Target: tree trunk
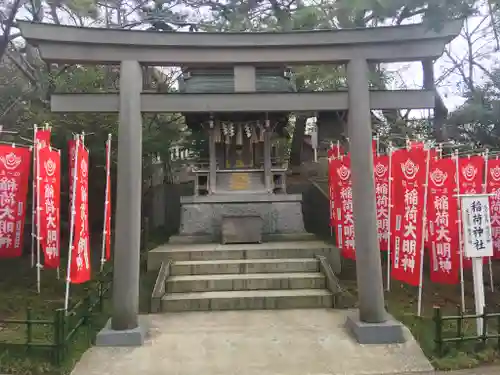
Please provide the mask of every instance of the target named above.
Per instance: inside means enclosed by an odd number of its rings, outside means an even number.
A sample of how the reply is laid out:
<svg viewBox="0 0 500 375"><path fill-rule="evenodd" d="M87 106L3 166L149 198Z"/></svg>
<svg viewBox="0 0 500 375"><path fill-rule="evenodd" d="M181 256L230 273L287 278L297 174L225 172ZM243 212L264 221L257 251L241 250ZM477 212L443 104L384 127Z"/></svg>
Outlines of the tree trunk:
<svg viewBox="0 0 500 375"><path fill-rule="evenodd" d="M8 48L9 41L11 36L10 33L18 11L21 6L21 0L15 0L10 9L8 15L4 21L3 19L3 35L0 39L0 61L2 60L3 56Z"/></svg>
<svg viewBox="0 0 500 375"><path fill-rule="evenodd" d="M433 62L431 59L421 60L421 62L423 73L423 83L424 89L429 90L435 90L435 98L434 117L432 126L432 130L435 138L437 142L443 142L448 139L445 127L445 123L448 115L448 111L441 97L437 91L435 87L433 66Z"/></svg>
<svg viewBox="0 0 500 375"><path fill-rule="evenodd" d="M291 147L290 156L290 165L292 168L300 167L302 160L302 151L305 133L307 117L299 115L296 118Z"/></svg>

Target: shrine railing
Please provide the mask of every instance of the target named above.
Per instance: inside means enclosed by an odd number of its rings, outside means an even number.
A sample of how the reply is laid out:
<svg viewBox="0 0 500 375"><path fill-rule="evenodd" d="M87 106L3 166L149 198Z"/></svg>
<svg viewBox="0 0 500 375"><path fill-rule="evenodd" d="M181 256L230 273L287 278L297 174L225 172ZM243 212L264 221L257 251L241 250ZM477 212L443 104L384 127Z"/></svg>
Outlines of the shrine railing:
<svg viewBox="0 0 500 375"><path fill-rule="evenodd" d="M493 343L496 349L500 351L500 312L491 312L485 307L483 314L473 315L463 314L459 306L457 309L457 314L452 316L443 316L440 307L434 307L434 312L433 321L435 326L434 331L435 354L439 357L443 357L450 349L453 344L459 350L466 342L478 344L480 348L486 348L487 345ZM483 321L481 334L477 334L474 322L479 318ZM466 326L467 322L472 322L472 328ZM476 333L471 333L472 330Z"/></svg>
<svg viewBox="0 0 500 375"><path fill-rule="evenodd" d="M68 352L77 341L76 335L84 331L85 337L79 336L78 341L84 339L89 345L94 341L97 330L103 326L99 318L103 314L105 301L111 288L112 278L112 271L109 269L98 276L96 286L93 290L88 289L85 296L70 307L66 313L63 309L58 309L53 312L52 317L41 318L28 306L24 319L2 319L0 323L4 328L5 339L0 338L0 349L16 357L36 357L49 360L56 365L60 365L65 359Z"/></svg>
<svg viewBox="0 0 500 375"><path fill-rule="evenodd" d="M28 307L23 318L0 319L0 352L3 356L0 362L0 370L6 356L10 359L24 359L28 358L32 361L49 362L58 367L69 358L68 354L76 347L87 348L93 344L97 333L104 325L110 315L107 304L111 293L113 273L112 267L108 266L96 276L91 288L86 289L83 297L72 303L66 313L63 308L56 309L49 313L40 313ZM146 217L142 224L141 235L141 267L146 268L146 259L149 242L149 221Z"/></svg>

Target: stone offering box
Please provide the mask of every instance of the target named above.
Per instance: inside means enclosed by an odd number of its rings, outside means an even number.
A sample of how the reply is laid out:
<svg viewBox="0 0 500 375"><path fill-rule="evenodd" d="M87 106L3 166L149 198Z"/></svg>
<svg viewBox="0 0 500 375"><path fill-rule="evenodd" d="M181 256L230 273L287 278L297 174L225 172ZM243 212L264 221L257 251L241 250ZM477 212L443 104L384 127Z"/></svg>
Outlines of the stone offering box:
<svg viewBox="0 0 500 375"><path fill-rule="evenodd" d="M244 215L240 216L222 216L221 237L221 244L242 243L262 243L262 226L263 222L261 217L257 215L249 216Z"/></svg>

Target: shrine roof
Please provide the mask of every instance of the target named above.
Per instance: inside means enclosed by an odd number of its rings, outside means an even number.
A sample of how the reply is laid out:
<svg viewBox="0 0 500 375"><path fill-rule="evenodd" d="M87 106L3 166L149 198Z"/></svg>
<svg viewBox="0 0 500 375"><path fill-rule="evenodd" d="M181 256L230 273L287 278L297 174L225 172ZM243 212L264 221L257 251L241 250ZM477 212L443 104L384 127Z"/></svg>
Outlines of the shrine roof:
<svg viewBox="0 0 500 375"><path fill-rule="evenodd" d="M198 76L194 76L188 79L179 79L179 91L182 93L229 93L234 92L234 75L200 75ZM257 92L291 92L295 91L294 85L287 78L276 76L258 76L257 74L255 82Z"/></svg>

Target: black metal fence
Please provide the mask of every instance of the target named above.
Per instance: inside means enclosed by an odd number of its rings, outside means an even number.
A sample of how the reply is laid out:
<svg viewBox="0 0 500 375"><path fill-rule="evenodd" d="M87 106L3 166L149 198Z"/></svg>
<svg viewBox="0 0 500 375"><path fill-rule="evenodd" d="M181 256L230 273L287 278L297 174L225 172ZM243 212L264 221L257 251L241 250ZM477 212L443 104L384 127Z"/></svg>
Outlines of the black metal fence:
<svg viewBox="0 0 500 375"><path fill-rule="evenodd" d="M457 314L452 316L443 316L440 307L434 307L434 314L433 319L435 327L434 331L435 335L434 339L435 347L435 352L438 357L444 356L452 344L458 349L462 347L464 343L471 342L479 345L479 348L486 348L488 343L493 343L499 351L500 349L500 313L496 312L488 312L486 306L483 314L473 315L463 314L460 308L457 309ZM471 329L465 329L464 322L474 322L478 319L482 319L482 332L478 334L473 323L475 333L471 333Z"/></svg>
<svg viewBox="0 0 500 375"><path fill-rule="evenodd" d="M51 319L41 319L36 317L31 309L27 307L25 319L8 319L0 320L0 324L7 330L12 327L17 330L16 339L11 342L0 342L0 349L29 356L36 355L49 356L50 361L57 365L63 362L75 339L76 334L85 330L86 337L91 344L95 338L94 318L103 314L104 305L106 297L110 291L112 282L112 270L107 270L99 275L95 288L87 291L85 297L81 299L70 307L67 312L63 309L56 309L53 313ZM25 331L23 335L19 335L19 331ZM20 340L21 336L25 338Z"/></svg>

